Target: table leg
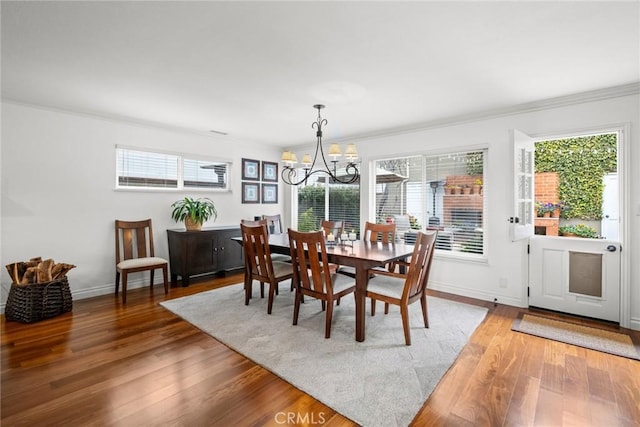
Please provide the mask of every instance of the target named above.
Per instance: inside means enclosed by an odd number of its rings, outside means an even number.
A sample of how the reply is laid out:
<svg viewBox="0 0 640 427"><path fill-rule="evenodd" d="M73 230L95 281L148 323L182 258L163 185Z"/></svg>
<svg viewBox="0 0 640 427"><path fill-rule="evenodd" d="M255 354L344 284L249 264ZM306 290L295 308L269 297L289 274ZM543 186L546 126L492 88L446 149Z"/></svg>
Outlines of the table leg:
<svg viewBox="0 0 640 427"><path fill-rule="evenodd" d="M363 267L356 267L356 284L355 293L356 315L356 341L361 342L365 341L365 318L366 296L366 291L369 278L368 269Z"/></svg>

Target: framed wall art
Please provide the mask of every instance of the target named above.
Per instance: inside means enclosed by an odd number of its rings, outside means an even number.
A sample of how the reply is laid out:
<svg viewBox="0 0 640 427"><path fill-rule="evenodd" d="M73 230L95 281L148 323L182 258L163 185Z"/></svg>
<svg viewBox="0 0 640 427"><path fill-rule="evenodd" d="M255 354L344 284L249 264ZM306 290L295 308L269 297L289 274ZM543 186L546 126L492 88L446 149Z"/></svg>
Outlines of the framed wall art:
<svg viewBox="0 0 640 427"><path fill-rule="evenodd" d="M260 161L251 159L242 158L242 180L256 181L260 181Z"/></svg>
<svg viewBox="0 0 640 427"><path fill-rule="evenodd" d="M262 161L262 180L266 182L277 182L278 178L278 163L274 162Z"/></svg>
<svg viewBox="0 0 640 427"><path fill-rule="evenodd" d="M276 204L278 201L278 184L266 184L262 183L262 204Z"/></svg>
<svg viewBox="0 0 640 427"><path fill-rule="evenodd" d="M242 204L253 203L260 203L260 184L256 183L242 182Z"/></svg>

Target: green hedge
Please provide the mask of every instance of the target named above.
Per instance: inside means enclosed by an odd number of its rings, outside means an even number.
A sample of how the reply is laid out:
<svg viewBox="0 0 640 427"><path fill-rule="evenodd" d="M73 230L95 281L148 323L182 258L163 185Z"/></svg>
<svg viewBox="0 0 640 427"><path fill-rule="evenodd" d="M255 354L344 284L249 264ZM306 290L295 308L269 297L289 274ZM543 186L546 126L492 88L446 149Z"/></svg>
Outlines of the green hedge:
<svg viewBox="0 0 640 427"><path fill-rule="evenodd" d="M344 221L345 229L349 229L360 230L360 207L359 186L355 186L334 187L330 189L329 196L329 206L331 207L329 215L329 220L339 220ZM318 186L306 186L298 189L298 210L299 214L298 231L309 231L318 230L321 222L324 218L325 200L325 188Z"/></svg>
<svg viewBox="0 0 640 427"><path fill-rule="evenodd" d="M535 154L535 172L557 172L559 176L559 199L567 204L567 208L562 213L562 218L577 218L585 220L598 220L602 218L603 182L603 175L617 171L617 134L606 134L583 137L545 141L536 143Z"/></svg>

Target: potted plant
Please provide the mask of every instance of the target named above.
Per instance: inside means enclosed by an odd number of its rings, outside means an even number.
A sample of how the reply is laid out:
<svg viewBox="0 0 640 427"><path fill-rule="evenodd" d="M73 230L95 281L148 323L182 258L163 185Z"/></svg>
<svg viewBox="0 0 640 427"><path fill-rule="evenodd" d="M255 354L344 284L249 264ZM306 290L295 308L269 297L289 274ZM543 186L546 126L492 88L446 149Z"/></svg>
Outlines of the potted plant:
<svg viewBox="0 0 640 427"><path fill-rule="evenodd" d="M559 218L562 211L566 210L567 209L567 205L562 201L558 202L559 203L554 204L554 209L551 214L552 219L553 218Z"/></svg>
<svg viewBox="0 0 640 427"><path fill-rule="evenodd" d="M559 227L559 231L562 236L569 237L594 238L598 238L597 232L594 228L589 226L585 224L579 224L575 225L565 225Z"/></svg>
<svg viewBox="0 0 640 427"><path fill-rule="evenodd" d="M481 179L475 179L474 183L472 186L472 194L480 194L483 182Z"/></svg>
<svg viewBox="0 0 640 427"><path fill-rule="evenodd" d="M465 184L461 186L461 190L462 194L467 195L471 194L471 187L469 185Z"/></svg>
<svg viewBox="0 0 640 427"><path fill-rule="evenodd" d="M216 219L217 217L217 211L214 202L207 198L200 198L196 199L188 197L175 202L170 206L173 208L172 217L176 222L182 222L184 221L186 229L190 231L198 231L202 228L202 224L211 218Z"/></svg>
<svg viewBox="0 0 640 427"><path fill-rule="evenodd" d="M551 216L551 214L556 208L556 204L549 202L536 202L536 208L538 217L543 217L547 218Z"/></svg>

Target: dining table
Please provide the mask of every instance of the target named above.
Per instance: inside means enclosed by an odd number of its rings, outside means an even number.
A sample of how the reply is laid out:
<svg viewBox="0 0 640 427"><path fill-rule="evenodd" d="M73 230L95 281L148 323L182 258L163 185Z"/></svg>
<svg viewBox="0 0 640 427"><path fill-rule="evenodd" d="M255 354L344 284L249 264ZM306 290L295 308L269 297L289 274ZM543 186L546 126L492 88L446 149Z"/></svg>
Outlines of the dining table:
<svg viewBox="0 0 640 427"><path fill-rule="evenodd" d="M391 262L406 259L412 255L414 246L403 243L394 242L390 243L374 242L363 240L356 240L343 243L326 244L328 262L344 266L352 266L355 270L355 337L356 341L361 342L365 341L365 317L366 295L370 273L370 269L386 265ZM269 234L269 247L273 253L290 254L288 233Z"/></svg>

